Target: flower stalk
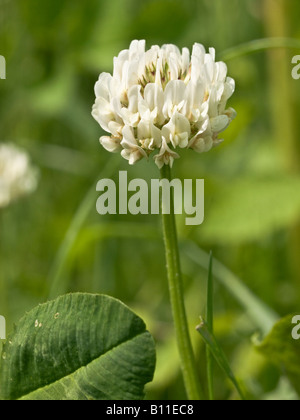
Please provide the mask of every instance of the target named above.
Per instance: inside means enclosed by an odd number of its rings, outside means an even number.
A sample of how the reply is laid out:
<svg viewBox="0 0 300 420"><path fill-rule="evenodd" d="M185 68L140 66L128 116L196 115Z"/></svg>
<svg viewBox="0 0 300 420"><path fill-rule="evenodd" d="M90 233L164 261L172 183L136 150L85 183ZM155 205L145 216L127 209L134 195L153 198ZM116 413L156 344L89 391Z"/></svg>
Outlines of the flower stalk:
<svg viewBox="0 0 300 420"><path fill-rule="evenodd" d="M163 229L166 257L168 277L170 298L178 349L180 358L183 377L187 395L190 400L199 400L203 399L202 392L197 372L196 364L191 342L188 325L184 301L184 294L179 254L178 243L174 210L174 194L171 188L170 206L171 210L168 215L163 213L163 201L162 204L162 211ZM164 165L161 170L161 178L171 180L171 171L170 166Z"/></svg>

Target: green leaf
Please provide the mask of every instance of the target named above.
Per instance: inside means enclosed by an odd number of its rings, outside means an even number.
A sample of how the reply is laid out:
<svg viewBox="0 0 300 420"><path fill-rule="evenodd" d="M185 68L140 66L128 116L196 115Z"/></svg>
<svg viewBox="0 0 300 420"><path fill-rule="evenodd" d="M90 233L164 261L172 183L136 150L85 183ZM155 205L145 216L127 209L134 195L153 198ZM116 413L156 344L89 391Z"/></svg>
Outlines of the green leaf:
<svg viewBox="0 0 300 420"><path fill-rule="evenodd" d="M226 356L216 340L214 336L210 331L206 322L201 318L201 324L196 328L202 337L219 366L235 387L240 396L243 401L245 398L239 384L232 371Z"/></svg>
<svg viewBox="0 0 300 420"><path fill-rule="evenodd" d="M257 348L259 352L265 355L272 362L280 366L287 375L300 396L300 340L293 339L292 333L294 331L299 333L300 328L294 323L292 323L294 315L289 315L277 322L271 332Z"/></svg>
<svg viewBox="0 0 300 420"><path fill-rule="evenodd" d="M33 400L135 400L144 398L144 385L152 380L155 367L155 351L153 339L146 329L144 322L120 301L104 295L78 294L69 294L35 308L22 318L4 345L0 374L0 399L5 400L14 400L18 399Z"/></svg>

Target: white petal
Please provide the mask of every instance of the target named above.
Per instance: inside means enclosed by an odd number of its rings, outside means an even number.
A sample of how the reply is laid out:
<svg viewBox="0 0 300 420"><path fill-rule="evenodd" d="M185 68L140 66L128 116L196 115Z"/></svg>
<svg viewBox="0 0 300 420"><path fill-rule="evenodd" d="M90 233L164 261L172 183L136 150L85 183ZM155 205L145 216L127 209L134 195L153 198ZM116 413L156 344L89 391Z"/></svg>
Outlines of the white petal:
<svg viewBox="0 0 300 420"><path fill-rule="evenodd" d="M141 121L138 126L137 134L139 142L142 144L144 148L148 148L150 150L154 150L154 148L159 148L161 145L162 139L161 134L161 130L158 128L152 123L148 121Z"/></svg>
<svg viewBox="0 0 300 420"><path fill-rule="evenodd" d="M221 102L225 87L224 83L220 82L217 82L215 85L214 89L215 93L215 99L217 102Z"/></svg>
<svg viewBox="0 0 300 420"><path fill-rule="evenodd" d="M210 54L206 54L204 60L204 71L206 80L211 84L214 79L214 66L215 64Z"/></svg>
<svg viewBox="0 0 300 420"><path fill-rule="evenodd" d="M224 85L224 91L222 100L224 100L226 101L231 97L235 90L235 82L233 78L228 77Z"/></svg>
<svg viewBox="0 0 300 420"><path fill-rule="evenodd" d="M107 151L115 153L116 152L120 151L122 148L122 147L120 143L120 139L115 138L106 136L104 136L100 138L100 142L101 144Z"/></svg>
<svg viewBox="0 0 300 420"><path fill-rule="evenodd" d="M200 110L201 118L203 119L207 118L209 109L209 101L205 101L207 102L204 102L201 106Z"/></svg>
<svg viewBox="0 0 300 420"><path fill-rule="evenodd" d="M120 137L122 133L122 131L124 124L121 124L115 121L110 121L108 124L108 131L113 134L112 135L116 137Z"/></svg>
<svg viewBox="0 0 300 420"><path fill-rule="evenodd" d="M190 141L191 145L189 147L196 151L198 153L203 153L209 151L213 146L213 140L211 136L204 136L202 137L194 138Z"/></svg>
<svg viewBox="0 0 300 420"><path fill-rule="evenodd" d="M119 81L123 80L122 79L122 69L124 65L125 62L128 61L129 57L129 50L122 50L117 57L114 58L114 65L113 78Z"/></svg>
<svg viewBox="0 0 300 420"><path fill-rule="evenodd" d="M124 159L128 160L130 165L132 165L134 164L142 158L143 158L143 154L138 149L134 150L128 150L124 149L121 151L121 155Z"/></svg>
<svg viewBox="0 0 300 420"><path fill-rule="evenodd" d="M174 54L178 57L180 57L181 54L179 49L176 45L172 44L166 44L161 47L163 48L161 48L167 58L169 56L172 54Z"/></svg>
<svg viewBox="0 0 300 420"><path fill-rule="evenodd" d="M189 140L189 136L187 132L183 132L176 135L175 135L174 139L172 143L174 147L178 146L181 148L185 148L188 146Z"/></svg>
<svg viewBox="0 0 300 420"><path fill-rule="evenodd" d="M195 43L193 47L192 54L193 57L197 57L201 59L201 60L204 59L205 53L205 49L203 45L198 43Z"/></svg>
<svg viewBox="0 0 300 420"><path fill-rule="evenodd" d="M158 128L153 124L150 125L151 133L151 137L153 138L154 142L154 146L158 148L161 147L162 139L162 134L160 129Z"/></svg>
<svg viewBox="0 0 300 420"><path fill-rule="evenodd" d="M166 140L163 137L162 141L162 145L160 151L157 155L153 156L156 164L159 168L160 170L166 163L166 165L170 165L172 167L174 160L179 158L179 155L168 147Z"/></svg>
<svg viewBox="0 0 300 420"><path fill-rule="evenodd" d="M160 50L160 54L157 60L156 67L155 84L159 86L162 86L161 75L163 64L162 55L161 57L161 52Z"/></svg>
<svg viewBox="0 0 300 420"><path fill-rule="evenodd" d="M226 115L227 115L230 120L231 121L232 121L236 118L237 114L237 112L232 108L227 109L224 113Z"/></svg>
<svg viewBox="0 0 300 420"><path fill-rule="evenodd" d="M150 83L146 85L144 93L144 99L146 104L145 104L151 112L156 111L150 116L155 117L153 122L157 123L160 125L162 125L165 119L165 118L162 113L162 111L164 100L164 93L162 87L157 85L153 83Z"/></svg>
<svg viewBox="0 0 300 420"><path fill-rule="evenodd" d="M139 102L142 98L141 94L140 93L141 86L137 85L133 85L129 90L128 95L128 107L122 107L121 110L118 110L121 116L124 121L125 125L130 125L128 126L136 127L140 119L140 116L138 110L138 106Z"/></svg>
<svg viewBox="0 0 300 420"><path fill-rule="evenodd" d="M211 136L205 136L204 139L205 146L205 150L203 151L208 152L213 146L213 140Z"/></svg>
<svg viewBox="0 0 300 420"><path fill-rule="evenodd" d="M190 63L190 53L188 48L183 48L182 53L182 72L184 73L188 72Z"/></svg>
<svg viewBox="0 0 300 420"><path fill-rule="evenodd" d="M179 75L180 61L179 62L180 58L177 54L171 53L168 60L169 68L169 76L171 80L177 80Z"/></svg>
<svg viewBox="0 0 300 420"><path fill-rule="evenodd" d="M100 98L97 98L92 110L92 115L97 122L99 123L103 130L108 131L109 133L109 129L108 124L110 121L115 119L115 115L113 111L109 102L107 102L104 98L98 97Z"/></svg>
<svg viewBox="0 0 300 420"><path fill-rule="evenodd" d="M188 145L188 139L191 131L190 124L186 117L181 114L176 112L171 119L168 124L165 125L162 129L162 135L166 140L167 143L171 142L174 148L178 147L183 148Z"/></svg>
<svg viewBox="0 0 300 420"><path fill-rule="evenodd" d="M152 110L156 107L162 108L164 97L162 88L153 83L150 83L146 85L144 92L144 98L148 105L151 110Z"/></svg>
<svg viewBox="0 0 300 420"><path fill-rule="evenodd" d="M138 140L140 140L145 139L150 137L150 123L142 120L139 124L138 127L137 134Z"/></svg>
<svg viewBox="0 0 300 420"><path fill-rule="evenodd" d="M193 47L191 61L191 79L195 84L199 79L203 79L204 75L203 68L204 64L205 52L205 48L200 44L196 43Z"/></svg>
<svg viewBox="0 0 300 420"><path fill-rule="evenodd" d="M139 102L138 107L139 107L138 109L141 119L142 120L147 121L151 121L152 115L151 111L148 106L148 105L145 100L143 100ZM157 116L156 114L155 117Z"/></svg>
<svg viewBox="0 0 300 420"><path fill-rule="evenodd" d="M216 89L212 89L209 96L209 108L208 112L210 117L212 118L218 116L219 112L218 113L219 103L217 100L217 94Z"/></svg>
<svg viewBox="0 0 300 420"><path fill-rule="evenodd" d="M135 40L131 42L129 50L129 60L133 60L138 58L143 54L145 53L145 40Z"/></svg>
<svg viewBox="0 0 300 420"><path fill-rule="evenodd" d="M209 53L211 56L213 61L215 61L216 55L215 48L209 48Z"/></svg>
<svg viewBox="0 0 300 420"><path fill-rule="evenodd" d="M186 86L184 82L180 80L171 80L167 85L164 92L165 102L163 109L164 116L171 118L174 112L179 111L184 107L185 103L185 96Z"/></svg>
<svg viewBox="0 0 300 420"><path fill-rule="evenodd" d="M122 111L122 105L121 107L120 99L116 97L113 97L110 103L110 108L111 106L112 111L114 114L114 120L120 123L123 123L121 109Z"/></svg>
<svg viewBox="0 0 300 420"><path fill-rule="evenodd" d="M135 113L131 112L130 110L126 108L122 108L121 114L125 125L127 125L131 127L137 127L138 124L140 120L140 116L139 112Z"/></svg>
<svg viewBox="0 0 300 420"><path fill-rule="evenodd" d="M227 72L227 65L223 62L219 62L215 64L216 76L215 74L216 81L220 81L223 82L226 80Z"/></svg>
<svg viewBox="0 0 300 420"><path fill-rule="evenodd" d="M210 126L210 121L208 116L206 116L203 120L198 122L195 126L198 130L196 136L198 136L208 131L208 130Z"/></svg>
<svg viewBox="0 0 300 420"><path fill-rule="evenodd" d="M165 100L171 100L173 104L178 104L185 99L185 94L186 86L184 82L180 80L172 80L167 84L164 95L165 95Z"/></svg>
<svg viewBox="0 0 300 420"><path fill-rule="evenodd" d="M191 122L197 122L201 114L201 108L203 103L205 92L205 88L201 82L199 81L196 82L190 81L186 88L185 96L186 102L184 107L183 112Z"/></svg>
<svg viewBox="0 0 300 420"><path fill-rule="evenodd" d="M187 133L189 136L191 129L190 124L186 117L179 113L175 113L177 114L174 114L175 128L176 133L180 134L181 133Z"/></svg>
<svg viewBox="0 0 300 420"><path fill-rule="evenodd" d="M108 73L102 73L101 75L100 73L99 79L95 85L95 92L96 98L101 97L103 97L106 101L110 101L110 90L109 86L112 79L112 76Z"/></svg>
<svg viewBox="0 0 300 420"><path fill-rule="evenodd" d="M129 101L128 109L132 112L137 112L138 110L138 103L142 98L140 91L141 91L141 86L139 85L135 85L131 87L128 92L128 103Z"/></svg>
<svg viewBox="0 0 300 420"><path fill-rule="evenodd" d="M137 141L134 135L133 129L130 126L126 125L123 129L122 133L123 135L123 139L121 143L123 147L131 148L133 147L137 147L138 145Z"/></svg>
<svg viewBox="0 0 300 420"><path fill-rule="evenodd" d="M224 131L228 126L230 122L230 121L227 115L220 115L220 116L213 118L210 121L211 126L211 130L216 133L218 133Z"/></svg>
<svg viewBox="0 0 300 420"><path fill-rule="evenodd" d="M162 130L162 135L166 140L167 143L170 143L172 140L175 134L175 124L173 119L171 119L167 124L163 126L161 132Z"/></svg>
<svg viewBox="0 0 300 420"><path fill-rule="evenodd" d="M153 46L149 49L151 50L146 51L145 56L145 64L148 68L151 64L155 63L159 55L160 49L158 46Z"/></svg>
<svg viewBox="0 0 300 420"><path fill-rule="evenodd" d="M121 144L124 150L122 150L121 154L125 159L129 160L129 163L132 164L139 160L143 157L147 157L147 155L145 151L139 146L137 141L134 135L134 132L132 128L128 126L125 126L123 130L123 139L121 142Z"/></svg>

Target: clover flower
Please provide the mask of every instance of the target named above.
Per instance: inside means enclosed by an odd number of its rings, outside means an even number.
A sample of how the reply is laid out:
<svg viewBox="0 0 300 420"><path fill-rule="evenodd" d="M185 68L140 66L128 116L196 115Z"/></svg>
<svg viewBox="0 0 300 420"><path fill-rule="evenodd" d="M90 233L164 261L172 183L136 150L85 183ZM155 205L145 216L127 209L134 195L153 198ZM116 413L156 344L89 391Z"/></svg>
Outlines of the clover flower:
<svg viewBox="0 0 300 420"><path fill-rule="evenodd" d="M0 209L7 206L18 198L29 193L33 192L37 185L37 175L36 170L31 167L28 155L23 151L13 145L4 143L0 145Z"/></svg>
<svg viewBox="0 0 300 420"><path fill-rule="evenodd" d="M236 112L232 108L226 109L227 102L235 90L235 81L227 75L227 67L225 63L215 61L215 51L212 47L207 54L202 44L194 44L191 56L188 48L183 48L182 52L174 45L154 46L145 51L145 41L134 40L131 44L129 50L123 50L114 60L113 74L101 73L95 87L96 100L92 112L93 117L110 136L102 136L99 141L105 149L111 152L118 152L132 164L156 151L154 158L156 165L161 168L165 165L173 165L174 160L179 158L178 149L189 148L201 153L208 151L222 141L219 136L236 116Z"/></svg>

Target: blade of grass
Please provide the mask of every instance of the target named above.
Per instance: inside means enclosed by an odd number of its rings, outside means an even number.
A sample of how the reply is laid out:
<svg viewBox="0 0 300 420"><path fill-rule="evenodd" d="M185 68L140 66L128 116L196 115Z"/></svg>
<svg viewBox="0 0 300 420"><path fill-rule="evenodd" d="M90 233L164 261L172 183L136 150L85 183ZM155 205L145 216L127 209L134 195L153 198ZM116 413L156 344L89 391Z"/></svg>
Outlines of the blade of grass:
<svg viewBox="0 0 300 420"><path fill-rule="evenodd" d="M214 258L214 263L212 272L214 277L232 294L244 309L249 317L263 335L267 335L273 327L274 325L280 318L278 314L270 308L253 293L249 289L246 285L224 265ZM206 270L209 263L209 257L207 253L198 247L196 243L192 241L186 241L182 243L182 252L188 259Z"/></svg>
<svg viewBox="0 0 300 420"><path fill-rule="evenodd" d="M208 347L215 360L228 378L232 382L236 389L239 395L242 400L246 400L246 399L231 369L228 361L222 349L217 342L213 334L209 330L207 323L202 319L200 325L195 328L200 334Z"/></svg>
<svg viewBox="0 0 300 420"><path fill-rule="evenodd" d="M78 247L79 251L93 243L99 242L108 238L133 238L147 240L160 240L159 231L159 226L152 224L153 223L129 222L118 221L116 222L108 222L100 224L93 224L84 228L78 236ZM77 245L75 251L75 253L77 249Z"/></svg>
<svg viewBox="0 0 300 420"><path fill-rule="evenodd" d="M50 300L55 298L60 294L66 293L68 290L68 284L61 278L64 271L73 246L83 225L96 202L96 187L94 184L84 198L73 218L62 242L55 257L53 264L48 277L48 283L50 287L49 293L47 298ZM99 179L103 178L103 176L108 177L113 175L120 163L119 159L109 158L107 163L99 175Z"/></svg>
<svg viewBox="0 0 300 420"><path fill-rule="evenodd" d="M213 334L214 330L214 288L212 271L213 259L213 255L210 251L209 262L208 274L207 293L207 305L206 316L207 326L210 332ZM206 349L207 365L207 370L208 386L209 398L212 402L214 399L214 380L213 382L214 364L213 355L208 345Z"/></svg>

